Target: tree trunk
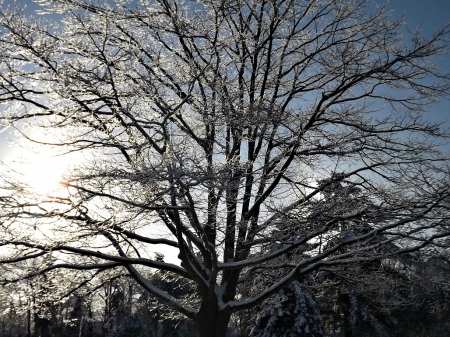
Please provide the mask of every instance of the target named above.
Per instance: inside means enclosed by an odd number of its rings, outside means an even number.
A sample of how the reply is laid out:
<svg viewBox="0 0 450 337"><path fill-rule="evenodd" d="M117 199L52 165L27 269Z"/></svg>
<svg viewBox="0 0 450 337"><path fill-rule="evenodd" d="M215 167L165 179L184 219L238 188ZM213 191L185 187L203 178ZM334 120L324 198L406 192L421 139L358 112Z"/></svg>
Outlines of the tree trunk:
<svg viewBox="0 0 450 337"><path fill-rule="evenodd" d="M353 331L351 323L350 310L350 298L349 294L340 294L339 301L339 305L341 310L343 314L343 328L344 336L347 337L353 337Z"/></svg>
<svg viewBox="0 0 450 337"><path fill-rule="evenodd" d="M39 317L38 314L35 314L35 325L34 336L37 337L48 337L50 336L50 332L49 328L50 322L48 319Z"/></svg>
<svg viewBox="0 0 450 337"><path fill-rule="evenodd" d="M202 310L198 317L197 322L199 326L200 337L226 337L228 325L230 320L231 313L230 312L215 310Z"/></svg>
<svg viewBox="0 0 450 337"><path fill-rule="evenodd" d="M27 337L31 337L31 311L29 308L27 311Z"/></svg>

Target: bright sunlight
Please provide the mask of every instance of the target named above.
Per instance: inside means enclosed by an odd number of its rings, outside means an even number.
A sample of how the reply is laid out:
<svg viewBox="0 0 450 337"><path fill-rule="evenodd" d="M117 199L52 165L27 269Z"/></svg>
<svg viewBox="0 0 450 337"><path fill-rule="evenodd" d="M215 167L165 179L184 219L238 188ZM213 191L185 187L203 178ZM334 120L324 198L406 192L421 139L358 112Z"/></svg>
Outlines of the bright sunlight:
<svg viewBox="0 0 450 337"><path fill-rule="evenodd" d="M32 138L41 143L49 143L56 135L42 133L41 130L34 128L26 128L20 127L21 131L16 130L16 134L8 133L8 138L12 140L9 148L4 153L3 162L9 167L18 180L26 186L30 192L40 197L49 196L63 196L65 188L62 184L65 176L69 175L71 170L82 161L80 153L67 153L63 154L61 148L36 144L26 140ZM26 139L24 136L25 132L27 135Z"/></svg>
<svg viewBox="0 0 450 337"><path fill-rule="evenodd" d="M34 193L41 195L48 195L59 191L62 187L61 183L63 176L70 166L70 162L68 162L67 158L61 157L43 157L38 158L25 164L22 172L26 184L32 189Z"/></svg>

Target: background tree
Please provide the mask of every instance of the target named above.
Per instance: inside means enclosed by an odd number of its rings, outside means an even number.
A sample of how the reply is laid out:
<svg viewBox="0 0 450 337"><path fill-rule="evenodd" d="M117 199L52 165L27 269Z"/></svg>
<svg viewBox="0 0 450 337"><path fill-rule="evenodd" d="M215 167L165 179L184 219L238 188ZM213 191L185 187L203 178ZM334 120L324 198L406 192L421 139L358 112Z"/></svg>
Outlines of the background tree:
<svg viewBox="0 0 450 337"><path fill-rule="evenodd" d="M385 8L374 8L369 0L334 1L246 0L182 2L177 0L144 1L140 6L80 0L59 0L44 4L46 12L62 14L61 24L26 17L20 10L2 9L0 21L0 99L5 107L0 116L19 130L23 138L32 141L35 147L64 153L77 152L86 155L66 177L64 191L37 196L12 173L3 175L1 203L3 264L39 258L39 270L23 270L24 275L58 279L61 268L79 271L67 287L85 282L82 271L90 275L116 269L127 273L155 298L200 324L200 336L225 336L231 313L257 306L293 281L319 270L415 251L428 246L448 248L449 226L445 211L449 193L447 155L440 152L444 133L423 118L425 107L437 97L449 94L449 76L432 66L432 58L446 52L449 27L444 27L426 40L417 31L406 44L400 35L401 21L390 19ZM358 203L352 207L327 208L326 212L313 213L318 201L327 199L327 189L342 181L358 188ZM175 297L144 276L150 267L196 285L195 298ZM237 295L238 286L250 285L255 276L272 275L269 286L245 300ZM176 252L180 265L149 258L151 251L162 251L161 246ZM348 232L344 224L358 224L369 230ZM302 258L283 261L280 256L294 254Z"/></svg>
<svg viewBox="0 0 450 337"><path fill-rule="evenodd" d="M0 292L1 296L0 305L0 336L5 337L12 337L21 334L28 336L22 332L27 332L27 314L26 310L23 310L24 306L22 302L23 302L23 295L18 291L11 291L12 286L11 288L0 287Z"/></svg>

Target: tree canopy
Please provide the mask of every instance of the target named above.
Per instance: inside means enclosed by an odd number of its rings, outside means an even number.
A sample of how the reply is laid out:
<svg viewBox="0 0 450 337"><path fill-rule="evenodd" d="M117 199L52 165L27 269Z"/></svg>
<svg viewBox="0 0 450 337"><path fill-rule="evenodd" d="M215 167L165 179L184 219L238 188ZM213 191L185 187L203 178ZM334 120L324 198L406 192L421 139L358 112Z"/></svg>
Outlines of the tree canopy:
<svg viewBox="0 0 450 337"><path fill-rule="evenodd" d="M27 16L18 8L0 10L0 116L38 149L65 155L76 153L83 155L64 176L63 189L41 196L18 178L13 167L3 169L0 202L2 263L7 282L46 275L57 296L94 282L99 275L128 274L159 301L200 324L201 336L225 336L231 313L257 306L293 282L321 271L378 259L395 265L398 256L422 249L440 254L448 249L450 230L447 213L450 192L448 158L444 145L447 135L439 125L426 121L425 110L436 98L449 95L449 76L433 66L433 58L447 52L449 25L427 38L414 31L406 42L400 34L402 21L390 18L387 10L365 0L208 0L196 1L162 0L135 2L117 1L59 0L43 2L44 13L58 13L60 22ZM195 292L181 297L159 288L147 276L153 268L191 284ZM151 257L165 247L177 252L178 264ZM263 277L265 285L246 299L238 293L239 286L252 286Z"/></svg>

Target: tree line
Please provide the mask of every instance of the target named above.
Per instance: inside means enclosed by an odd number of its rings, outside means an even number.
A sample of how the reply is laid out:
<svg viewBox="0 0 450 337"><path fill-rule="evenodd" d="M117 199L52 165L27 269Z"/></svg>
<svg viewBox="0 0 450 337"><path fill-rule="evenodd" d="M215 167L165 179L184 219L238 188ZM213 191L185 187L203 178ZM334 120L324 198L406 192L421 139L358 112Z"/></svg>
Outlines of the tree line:
<svg viewBox="0 0 450 337"><path fill-rule="evenodd" d="M402 267L388 266L379 261L359 266L350 271L345 268L338 271L320 273L307 280L297 280L255 309L243 311L232 316L226 335L232 337L289 337L293 336L316 337L351 337L356 336L379 337L442 337L450 330L450 288L447 281L450 275L450 265L448 260L441 257L413 255L401 260ZM31 294L34 284L30 282L21 285L5 286L1 289L0 316L0 337L160 337L164 336L199 337L199 329L196 323L175 314L170 307L160 305L157 300L146 292L130 277L124 276L113 280L108 279L100 286L87 292L77 292L60 301L39 303ZM188 297L194 290L191 285L181 284L157 272L148 277L167 293ZM256 289L240 289L240 296L247 297ZM264 286L265 281L254 279L254 288Z"/></svg>

